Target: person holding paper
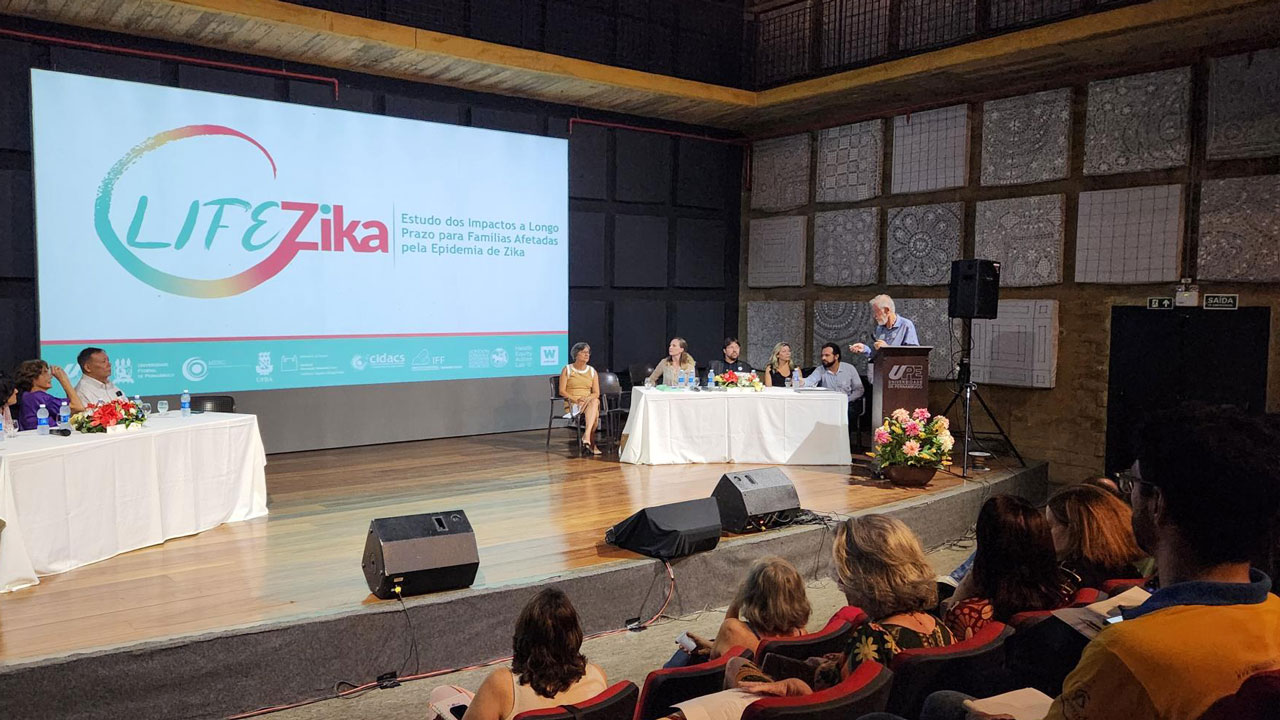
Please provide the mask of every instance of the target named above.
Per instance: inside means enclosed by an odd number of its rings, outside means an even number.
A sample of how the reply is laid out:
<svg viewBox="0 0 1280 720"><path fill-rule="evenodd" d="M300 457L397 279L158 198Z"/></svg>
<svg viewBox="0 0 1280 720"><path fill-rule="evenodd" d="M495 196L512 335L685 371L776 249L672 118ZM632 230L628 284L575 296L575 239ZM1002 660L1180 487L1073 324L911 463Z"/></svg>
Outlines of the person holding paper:
<svg viewBox="0 0 1280 720"><path fill-rule="evenodd" d="M874 351L887 345L898 346L919 346L919 342L915 325L911 320L897 315L894 301L889 295L882 294L875 297L870 301L876 326L873 330L874 339L871 347L859 342L848 346L852 352L873 355Z"/></svg>
<svg viewBox="0 0 1280 720"><path fill-rule="evenodd" d="M1104 627L1089 643L1044 716L1045 720L1133 720L1137 718L1195 720L1233 694L1250 675L1280 667L1280 598L1270 593L1272 580L1248 560L1269 535L1280 503L1280 430L1272 421L1228 407L1208 408L1185 406L1152 414L1138 436L1138 458L1120 480L1133 505L1133 529L1140 547L1156 556L1161 586L1140 605L1120 611L1121 621ZM936 693L927 699L920 720L994 717L995 710L956 693Z"/></svg>
<svg viewBox="0 0 1280 720"><path fill-rule="evenodd" d="M124 393L110 381L112 366L108 355L102 348L89 347L80 351L76 360L83 373L83 377L76 386L76 391L86 405L109 402L119 397L124 397Z"/></svg>

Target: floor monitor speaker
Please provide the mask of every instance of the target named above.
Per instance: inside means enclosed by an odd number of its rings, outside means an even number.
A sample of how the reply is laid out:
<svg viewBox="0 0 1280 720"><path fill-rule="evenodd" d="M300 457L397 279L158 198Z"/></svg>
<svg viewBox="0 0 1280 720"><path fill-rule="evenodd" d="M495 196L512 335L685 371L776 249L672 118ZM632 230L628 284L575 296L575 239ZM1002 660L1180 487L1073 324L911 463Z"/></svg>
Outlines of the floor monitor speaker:
<svg viewBox="0 0 1280 720"><path fill-rule="evenodd" d="M789 523L800 509L798 497L794 484L780 468L772 467L742 472L727 473L721 477L713 493L718 506L723 530L738 533Z"/></svg>
<svg viewBox="0 0 1280 720"><path fill-rule="evenodd" d="M463 510L453 510L444 512L373 519L370 525L363 556L362 567L370 590L377 597L385 599L467 587L474 582L479 565L478 550L474 533Z"/></svg>
<svg viewBox="0 0 1280 720"><path fill-rule="evenodd" d="M715 548L720 538L721 522L715 498L700 499L644 508L608 530L604 538L607 543L651 557L662 559L676 558Z"/></svg>

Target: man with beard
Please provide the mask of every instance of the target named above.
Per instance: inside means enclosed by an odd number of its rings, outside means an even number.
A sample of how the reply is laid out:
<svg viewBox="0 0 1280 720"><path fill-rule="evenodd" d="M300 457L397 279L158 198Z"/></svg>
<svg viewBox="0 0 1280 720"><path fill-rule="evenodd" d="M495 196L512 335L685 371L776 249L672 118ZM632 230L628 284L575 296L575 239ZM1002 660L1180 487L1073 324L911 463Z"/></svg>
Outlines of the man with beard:
<svg viewBox="0 0 1280 720"><path fill-rule="evenodd" d="M1183 408L1151 415L1140 434L1138 457L1120 483L1133 505L1132 525L1139 545L1156 558L1160 586L1142 605L1122 611L1121 621L1109 625L1087 644L1044 720L1134 720L1138 718L1197 720L1215 703L1226 705L1247 677L1280 668L1280 598L1270 593L1271 579L1260 570L1251 568L1248 559L1265 539L1280 507L1280 429L1271 421L1230 408ZM941 691L927 698L920 720L988 717L965 707L966 695Z"/></svg>
<svg viewBox="0 0 1280 720"><path fill-rule="evenodd" d="M830 342L823 346L821 356L822 366L814 370L804 382L806 387L822 387L844 393L850 403L864 395L864 388L856 369L850 364L841 362L841 351L838 345Z"/></svg>
<svg viewBox="0 0 1280 720"><path fill-rule="evenodd" d="M896 346L919 346L919 342L915 326L911 320L896 314L895 303L890 296L882 294L875 297L870 301L876 326L873 330L874 341L871 347L861 343L854 343L848 347L852 352L872 355L874 351L887 345Z"/></svg>
<svg viewBox="0 0 1280 720"><path fill-rule="evenodd" d="M716 375L720 375L730 370L741 373L751 373L753 369L751 365L740 359L741 347L736 337L726 337L723 343L723 359L712 361L709 366L711 371Z"/></svg>

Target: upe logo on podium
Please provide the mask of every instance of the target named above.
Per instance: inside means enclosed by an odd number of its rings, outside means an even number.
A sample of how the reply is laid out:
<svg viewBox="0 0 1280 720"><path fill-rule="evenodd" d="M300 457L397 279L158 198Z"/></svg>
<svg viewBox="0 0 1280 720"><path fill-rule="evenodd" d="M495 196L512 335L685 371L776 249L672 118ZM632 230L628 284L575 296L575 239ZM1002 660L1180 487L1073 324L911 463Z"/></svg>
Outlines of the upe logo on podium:
<svg viewBox="0 0 1280 720"><path fill-rule="evenodd" d="M922 389L924 385L924 378L923 367L919 365L898 365L890 370L888 374L888 387L892 389Z"/></svg>

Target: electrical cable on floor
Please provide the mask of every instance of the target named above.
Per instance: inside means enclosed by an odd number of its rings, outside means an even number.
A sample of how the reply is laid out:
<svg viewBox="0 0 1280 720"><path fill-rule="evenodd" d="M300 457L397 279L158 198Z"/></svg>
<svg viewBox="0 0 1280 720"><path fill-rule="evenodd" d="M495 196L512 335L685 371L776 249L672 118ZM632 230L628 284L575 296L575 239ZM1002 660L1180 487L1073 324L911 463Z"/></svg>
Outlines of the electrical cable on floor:
<svg viewBox="0 0 1280 720"><path fill-rule="evenodd" d="M225 720L244 720L280 711L304 706L328 700L351 697L382 685L378 680L359 685L346 681L340 681L334 685L335 692L329 695L281 705L268 707L240 714L230 716ZM668 560L663 560L669 582L665 598L657 613L644 622L632 626L595 633L584 637L584 641L644 629L654 624L662 615L675 593L676 585L673 568ZM485 668L512 660L512 656L503 657L464 667L444 669L395 678L399 683ZM415 639L412 651L415 658L417 657L417 647ZM336 691L342 685L352 686L349 690ZM408 621L408 614L406 608L405 615ZM404 606L402 597L399 602Z"/></svg>

